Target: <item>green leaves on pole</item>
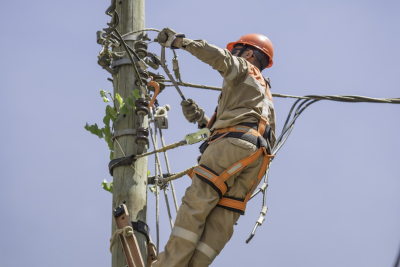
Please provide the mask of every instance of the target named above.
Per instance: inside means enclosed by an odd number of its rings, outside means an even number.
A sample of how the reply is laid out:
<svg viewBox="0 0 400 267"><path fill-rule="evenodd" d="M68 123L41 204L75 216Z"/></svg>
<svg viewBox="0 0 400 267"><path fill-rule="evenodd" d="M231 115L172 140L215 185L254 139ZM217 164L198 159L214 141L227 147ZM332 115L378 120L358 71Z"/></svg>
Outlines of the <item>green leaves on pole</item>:
<svg viewBox="0 0 400 267"><path fill-rule="evenodd" d="M126 97L126 103L133 107L135 107L135 105L132 99L133 98L128 97L127 99Z"/></svg>
<svg viewBox="0 0 400 267"><path fill-rule="evenodd" d="M108 146L111 151L114 150L113 142L112 138L111 127L106 125L103 132L104 132L105 138L106 143L107 141Z"/></svg>
<svg viewBox="0 0 400 267"><path fill-rule="evenodd" d="M126 115L130 114L130 112L127 106L123 100L123 98L117 93L116 92L116 97L115 97L118 102L119 106L119 111L124 114Z"/></svg>
<svg viewBox="0 0 400 267"><path fill-rule="evenodd" d="M157 185L151 185L153 186L149 186L149 189L155 196L157 191L156 190Z"/></svg>
<svg viewBox="0 0 400 267"><path fill-rule="evenodd" d="M97 124L92 125L88 125L87 122L84 128L88 131L95 135L96 135L100 138L103 138L103 128L101 129L98 128Z"/></svg>
<svg viewBox="0 0 400 267"><path fill-rule="evenodd" d="M109 93L111 96L111 93L110 92L107 92L102 89L100 91L101 98L102 97L104 102L106 103L110 101L107 97L106 94Z"/></svg>
<svg viewBox="0 0 400 267"><path fill-rule="evenodd" d="M140 93L138 89L134 89L136 90L132 90L134 91L132 92L134 97L137 99L140 98Z"/></svg>
<svg viewBox="0 0 400 267"><path fill-rule="evenodd" d="M102 188L107 191L111 193L113 193L113 182L111 182L108 184L105 178L104 180L101 184Z"/></svg>
<svg viewBox="0 0 400 267"><path fill-rule="evenodd" d="M119 103L119 107L121 107L122 104L123 106L123 99L117 92L115 98L118 102Z"/></svg>
<svg viewBox="0 0 400 267"><path fill-rule="evenodd" d="M117 116L117 112L115 108L113 108L109 105L107 105L106 110L106 116L107 116L114 122ZM104 120L103 121L104 123Z"/></svg>
<svg viewBox="0 0 400 267"><path fill-rule="evenodd" d="M103 119L104 127L100 129L97 124L91 125L86 124L84 128L91 133L101 138L105 137L104 138L107 143L110 150L110 160L114 160L114 148L112 136L112 130L113 126L109 124L111 120L114 123L117 117L121 114L130 114L130 109L129 111L128 105L136 109L135 103L134 99L138 99L140 97L140 93L138 89L132 90L132 97L128 97L124 100L117 92L114 99L111 93L101 89L100 91L100 95L105 103L111 102L107 95L108 94L113 101L114 105L118 105L119 113L116 107L113 107L107 104L105 111L105 115ZM113 181L109 185L105 179L102 184L102 186L105 190L112 193L113 187ZM148 175L150 175L150 171L148 171Z"/></svg>
<svg viewBox="0 0 400 267"><path fill-rule="evenodd" d="M103 119L103 123L107 126L110 126L110 118L107 114Z"/></svg>

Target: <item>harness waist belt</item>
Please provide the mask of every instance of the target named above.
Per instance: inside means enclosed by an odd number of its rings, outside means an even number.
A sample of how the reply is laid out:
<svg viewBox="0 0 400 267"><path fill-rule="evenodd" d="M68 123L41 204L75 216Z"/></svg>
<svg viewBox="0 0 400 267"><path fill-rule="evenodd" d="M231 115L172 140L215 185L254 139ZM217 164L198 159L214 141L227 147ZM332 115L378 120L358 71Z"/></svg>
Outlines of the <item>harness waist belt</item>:
<svg viewBox="0 0 400 267"><path fill-rule="evenodd" d="M242 124L233 127L229 127L224 129L217 129L213 134L207 141L203 142L199 148L201 155L206 150L209 144L216 140L220 138L230 137L237 138L247 141L251 143L259 148L264 147L268 154L272 154L272 150L270 144L270 138L265 138L264 136L260 136L257 131L257 126L255 123L253 127L247 126L252 124ZM267 128L271 129L270 134L272 130L268 124Z"/></svg>

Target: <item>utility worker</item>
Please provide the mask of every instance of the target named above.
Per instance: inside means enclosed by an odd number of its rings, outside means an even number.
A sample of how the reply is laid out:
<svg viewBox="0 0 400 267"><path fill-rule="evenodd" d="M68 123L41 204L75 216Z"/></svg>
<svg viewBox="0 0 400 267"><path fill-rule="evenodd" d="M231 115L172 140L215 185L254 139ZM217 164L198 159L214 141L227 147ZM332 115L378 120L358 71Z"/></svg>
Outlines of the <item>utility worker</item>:
<svg viewBox="0 0 400 267"><path fill-rule="evenodd" d="M198 122L199 128L208 127L213 135L199 148L202 155L198 161L198 165L190 175L193 183L186 190L169 240L163 252L159 254L157 261L152 264L153 267L198 267L209 266L233 235L233 228L240 216L244 214L246 204L265 172L275 140L275 115L269 81L260 74L263 69L271 67L273 63L273 46L268 38L259 34L249 34L242 37L236 42L229 43L226 49L221 49L202 40L190 40L168 28L164 28L158 35L158 42L165 47L184 49L219 72L223 78L223 88L218 100L218 105L215 113L210 120L192 99L181 101L184 116L190 122Z"/></svg>

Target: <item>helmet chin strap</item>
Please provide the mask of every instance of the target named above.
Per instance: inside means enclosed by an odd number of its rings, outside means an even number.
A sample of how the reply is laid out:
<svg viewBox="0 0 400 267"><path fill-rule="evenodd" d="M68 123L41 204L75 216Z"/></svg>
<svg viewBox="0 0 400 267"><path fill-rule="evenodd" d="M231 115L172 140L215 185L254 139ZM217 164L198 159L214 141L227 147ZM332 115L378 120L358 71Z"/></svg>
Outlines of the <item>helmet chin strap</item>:
<svg viewBox="0 0 400 267"><path fill-rule="evenodd" d="M238 55L237 56L237 57L241 57L241 56L248 47L248 45L243 45L243 46L240 51Z"/></svg>

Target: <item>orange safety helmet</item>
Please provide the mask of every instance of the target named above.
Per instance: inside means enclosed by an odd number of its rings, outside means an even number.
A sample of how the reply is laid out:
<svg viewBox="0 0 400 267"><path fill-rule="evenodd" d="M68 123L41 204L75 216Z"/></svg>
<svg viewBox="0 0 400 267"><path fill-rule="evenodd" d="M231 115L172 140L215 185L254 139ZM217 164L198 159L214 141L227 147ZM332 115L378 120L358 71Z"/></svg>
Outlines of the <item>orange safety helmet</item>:
<svg viewBox="0 0 400 267"><path fill-rule="evenodd" d="M253 33L242 36L237 42L232 42L227 45L227 49L230 51L233 49L235 44L242 44L251 46L257 48L269 57L269 61L267 66L265 67L267 68L271 67L273 64L273 46L270 40L265 36L264 36L260 34Z"/></svg>

